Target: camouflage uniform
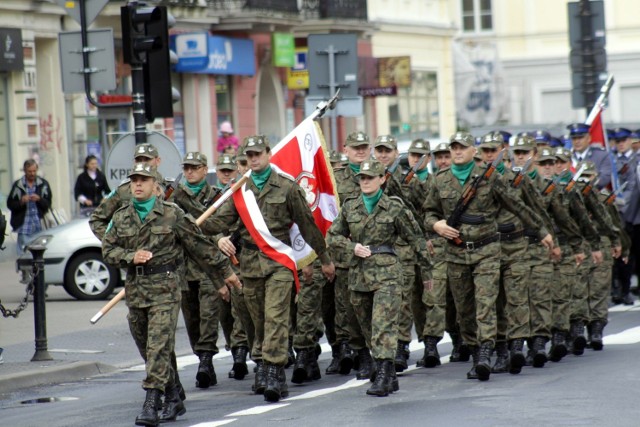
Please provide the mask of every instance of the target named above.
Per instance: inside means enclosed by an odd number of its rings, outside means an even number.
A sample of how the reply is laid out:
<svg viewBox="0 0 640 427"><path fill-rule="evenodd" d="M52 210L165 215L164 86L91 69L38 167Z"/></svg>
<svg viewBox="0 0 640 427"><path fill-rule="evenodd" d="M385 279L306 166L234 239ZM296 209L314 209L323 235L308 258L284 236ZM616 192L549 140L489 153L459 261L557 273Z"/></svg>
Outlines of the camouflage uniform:
<svg viewBox="0 0 640 427"><path fill-rule="evenodd" d="M447 270L458 315L463 341L474 348L474 366L480 360L484 367L488 364L491 352L495 343L497 331L496 302L499 286L500 258L500 246L498 242L496 217L500 206L509 209L520 218L527 227L538 230L539 236L543 237L548 234L539 217L511 192L500 175L494 173L489 180L483 180L478 186L476 195L472 200L466 210L460 226L460 238L463 242L462 246L455 246L451 240L446 246ZM427 229L432 230L435 223L450 216L464 189L449 167L438 172L435 178L434 185L425 202L426 215L425 222ZM451 138L452 142L468 147L473 146L473 136L463 133L458 133ZM466 184L467 186L479 175L484 174L484 169L474 165ZM476 377L475 368L469 374L470 379Z"/></svg>
<svg viewBox="0 0 640 427"><path fill-rule="evenodd" d="M175 205L156 199L154 206L142 223L134 206L130 204L118 210L114 215L103 241L103 255L106 262L118 268L127 268L127 276L125 286L130 330L140 353L146 363L147 376L143 382L143 388L164 391L165 387L173 383L175 373L171 365L170 357L174 347L175 331L181 298L180 287L181 279L176 269L183 263L185 250L214 281L218 287L225 286L223 279L231 275L228 262L211 242L200 231L192 218ZM133 265L134 253L141 249L153 252L153 259L146 265ZM141 173L135 168L133 173Z"/></svg>

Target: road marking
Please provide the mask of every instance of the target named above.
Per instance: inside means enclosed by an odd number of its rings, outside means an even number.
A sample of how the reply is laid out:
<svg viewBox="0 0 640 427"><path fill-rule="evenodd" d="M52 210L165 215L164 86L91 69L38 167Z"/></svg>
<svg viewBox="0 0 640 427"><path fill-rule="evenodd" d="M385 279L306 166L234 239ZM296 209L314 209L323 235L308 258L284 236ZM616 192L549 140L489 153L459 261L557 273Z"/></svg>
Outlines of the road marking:
<svg viewBox="0 0 640 427"><path fill-rule="evenodd" d="M623 312L636 311L640 311L640 300L636 300L635 302L634 300L634 305L626 305L620 304L610 307L608 311L611 312Z"/></svg>
<svg viewBox="0 0 640 427"><path fill-rule="evenodd" d="M627 329L616 334L607 335L603 337L603 343L606 345L620 345L635 344L640 342L640 327L635 327L633 328Z"/></svg>
<svg viewBox="0 0 640 427"><path fill-rule="evenodd" d="M234 417L252 415L257 415L272 411L273 410L282 408L291 405L288 403L281 403L277 404L273 404L263 405L257 406L244 410L232 413L224 416L227 417Z"/></svg>
<svg viewBox="0 0 640 427"><path fill-rule="evenodd" d="M222 420L218 421L201 423L194 425L190 426L193 427L216 427L225 425L233 422L237 420L238 419L230 419L226 420Z"/></svg>

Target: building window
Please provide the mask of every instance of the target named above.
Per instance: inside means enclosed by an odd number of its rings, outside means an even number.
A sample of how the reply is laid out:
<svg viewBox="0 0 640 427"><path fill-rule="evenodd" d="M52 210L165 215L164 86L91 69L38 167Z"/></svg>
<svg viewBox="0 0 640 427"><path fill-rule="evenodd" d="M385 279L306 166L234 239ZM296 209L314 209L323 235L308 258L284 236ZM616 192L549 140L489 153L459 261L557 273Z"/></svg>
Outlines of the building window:
<svg viewBox="0 0 640 427"><path fill-rule="evenodd" d="M484 32L493 30L492 7L492 0L462 0L462 24L464 32Z"/></svg>
<svg viewBox="0 0 640 427"><path fill-rule="evenodd" d="M228 121L233 124L232 117L231 89L230 84L230 77L226 75L219 75L215 77L216 99L217 113L218 127L223 121Z"/></svg>
<svg viewBox="0 0 640 427"><path fill-rule="evenodd" d="M411 76L411 87L397 88L397 96L390 99L389 112L390 132L399 139L411 140L420 137L425 138L438 137L440 133L439 124L439 109L437 76L435 72L413 70Z"/></svg>

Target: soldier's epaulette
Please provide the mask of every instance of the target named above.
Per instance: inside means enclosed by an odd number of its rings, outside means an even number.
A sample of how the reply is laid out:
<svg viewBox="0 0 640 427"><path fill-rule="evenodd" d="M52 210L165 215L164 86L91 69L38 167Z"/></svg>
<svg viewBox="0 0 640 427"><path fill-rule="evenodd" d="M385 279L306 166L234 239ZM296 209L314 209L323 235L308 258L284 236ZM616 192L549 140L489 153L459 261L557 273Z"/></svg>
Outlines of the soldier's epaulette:
<svg viewBox="0 0 640 427"><path fill-rule="evenodd" d="M273 171L274 169L278 175L289 180L294 182L296 181L294 177L281 170L276 170L274 167Z"/></svg>
<svg viewBox="0 0 640 427"><path fill-rule="evenodd" d="M162 204L176 209L184 213L184 210L177 204L173 202L169 201L162 200Z"/></svg>
<svg viewBox="0 0 640 427"><path fill-rule="evenodd" d="M397 196L393 195L395 196L389 196L388 195L389 199L399 202L402 206L405 206L405 202L404 201L401 197Z"/></svg>
<svg viewBox="0 0 640 427"><path fill-rule="evenodd" d="M357 195L353 195L348 197L343 201L343 204L347 204L346 203L351 200L356 200L361 196Z"/></svg>
<svg viewBox="0 0 640 427"><path fill-rule="evenodd" d="M130 182L130 178L125 178L124 180L119 183L118 187L125 186L123 185L128 185Z"/></svg>
<svg viewBox="0 0 640 427"><path fill-rule="evenodd" d="M437 173L436 174L436 175L440 175L440 174L445 172L449 170L451 168L449 167L444 167L446 168L439 169Z"/></svg>

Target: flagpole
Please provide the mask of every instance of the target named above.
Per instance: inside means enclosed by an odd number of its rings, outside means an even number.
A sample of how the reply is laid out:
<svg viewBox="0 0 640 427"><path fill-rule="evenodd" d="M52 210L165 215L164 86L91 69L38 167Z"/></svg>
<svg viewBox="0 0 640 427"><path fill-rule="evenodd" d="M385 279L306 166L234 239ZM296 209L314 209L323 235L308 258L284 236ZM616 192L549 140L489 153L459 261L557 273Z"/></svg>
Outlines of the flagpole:
<svg viewBox="0 0 640 427"><path fill-rule="evenodd" d="M598 113L602 110L607 99L612 86L614 83L614 78L612 74L610 74L602 87L601 86L600 94L588 116L584 123L590 126L595 119Z"/></svg>
<svg viewBox="0 0 640 427"><path fill-rule="evenodd" d="M233 195L233 193L242 187L251 174L251 170L249 170L232 186L210 207L196 219L196 224L199 226L210 216L228 199ZM318 103L315 109L305 120L314 120L323 116L327 110L333 110L339 99L340 88L329 100ZM95 324L117 304L121 300L125 297L125 290L124 288L98 311L90 320L91 324ZM276 152L289 140L285 137L273 148L272 153Z"/></svg>

